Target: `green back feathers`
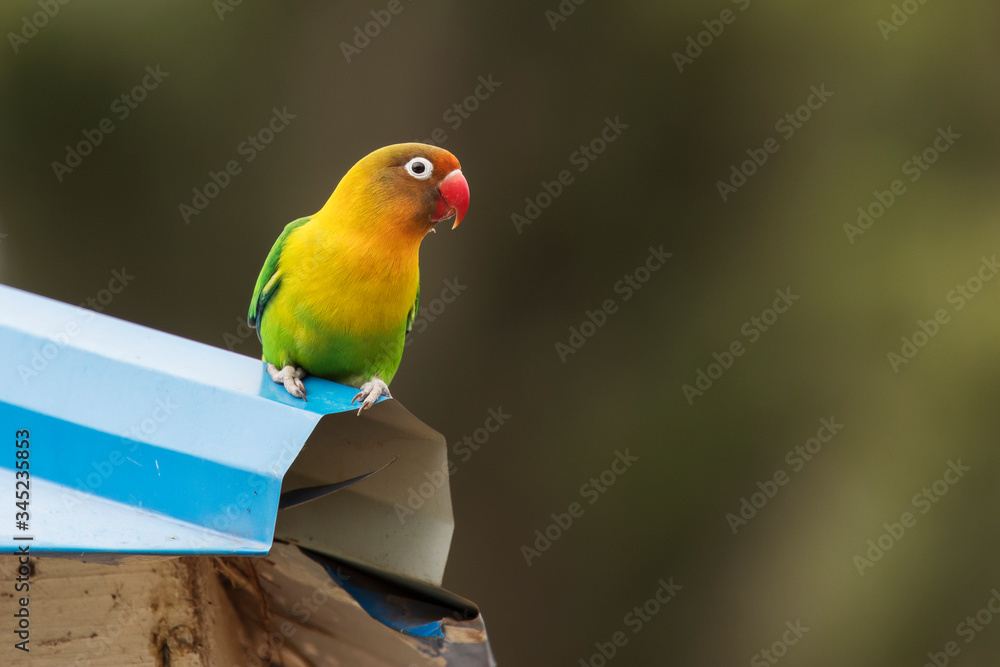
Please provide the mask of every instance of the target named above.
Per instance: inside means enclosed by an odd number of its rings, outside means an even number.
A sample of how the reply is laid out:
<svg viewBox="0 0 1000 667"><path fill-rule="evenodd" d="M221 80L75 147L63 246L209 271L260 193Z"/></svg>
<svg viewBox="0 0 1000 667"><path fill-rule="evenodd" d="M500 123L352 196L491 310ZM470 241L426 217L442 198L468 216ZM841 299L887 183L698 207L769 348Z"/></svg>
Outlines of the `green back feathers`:
<svg viewBox="0 0 1000 667"><path fill-rule="evenodd" d="M256 283L248 313L247 321L250 326L256 329L259 339L260 337L260 320L268 300L275 292L281 280L281 274L278 270L278 266L284 244L291 233L309 221L312 217L306 217L294 221L288 224L273 245L265 261Z"/></svg>
<svg viewBox="0 0 1000 667"><path fill-rule="evenodd" d="M420 288L418 283L416 296L413 307L408 313L405 332L409 333L412 329L418 309L419 304Z"/></svg>

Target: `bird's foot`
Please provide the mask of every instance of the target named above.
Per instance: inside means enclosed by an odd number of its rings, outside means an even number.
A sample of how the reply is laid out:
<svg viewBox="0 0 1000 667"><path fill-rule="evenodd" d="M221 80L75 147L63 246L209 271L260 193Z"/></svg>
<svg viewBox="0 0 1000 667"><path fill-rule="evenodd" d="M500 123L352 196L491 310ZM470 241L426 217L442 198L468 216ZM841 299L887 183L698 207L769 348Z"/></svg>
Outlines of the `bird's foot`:
<svg viewBox="0 0 1000 667"><path fill-rule="evenodd" d="M388 386L385 382L376 377L360 386L359 391L352 400L352 404L360 400L362 404L358 412L359 416L363 410L369 409L381 396L391 398Z"/></svg>
<svg viewBox="0 0 1000 667"><path fill-rule="evenodd" d="M279 370L274 364L267 363L267 372L271 378L275 383L282 384L289 394L296 398L306 400L306 391L302 379L306 376L306 372L301 368L297 368L289 365Z"/></svg>

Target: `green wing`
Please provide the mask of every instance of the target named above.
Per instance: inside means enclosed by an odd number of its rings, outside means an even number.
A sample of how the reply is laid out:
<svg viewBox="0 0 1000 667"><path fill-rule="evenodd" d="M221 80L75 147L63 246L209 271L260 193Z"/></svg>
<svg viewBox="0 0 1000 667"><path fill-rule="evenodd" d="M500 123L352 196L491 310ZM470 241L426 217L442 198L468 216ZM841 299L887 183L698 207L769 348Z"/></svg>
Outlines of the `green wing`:
<svg viewBox="0 0 1000 667"><path fill-rule="evenodd" d="M409 312L407 317L406 328L406 332L409 333L412 329L418 309L419 304L420 288L418 282L418 287L416 296L414 304L412 308Z"/></svg>
<svg viewBox="0 0 1000 667"><path fill-rule="evenodd" d="M275 292L281 280L281 273L277 270L281 254L285 241L294 230L308 222L312 218L306 217L293 221L287 225L272 247L266 259L255 286L247 318L249 326L257 329L258 339L260 335L260 320L268 300Z"/></svg>

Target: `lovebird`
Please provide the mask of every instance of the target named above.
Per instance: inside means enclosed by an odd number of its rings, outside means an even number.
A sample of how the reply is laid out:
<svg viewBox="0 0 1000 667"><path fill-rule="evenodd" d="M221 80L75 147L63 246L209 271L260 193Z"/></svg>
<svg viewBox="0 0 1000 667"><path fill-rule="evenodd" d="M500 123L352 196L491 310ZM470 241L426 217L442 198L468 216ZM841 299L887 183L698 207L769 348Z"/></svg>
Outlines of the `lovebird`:
<svg viewBox="0 0 1000 667"><path fill-rule="evenodd" d="M370 408L381 396L391 397L388 386L400 365L406 333L411 330L419 304L419 246L439 222L454 217L454 230L466 215L470 199L469 187L456 157L444 149L420 143L404 143L382 147L358 161L345 175L319 213L290 222L273 245L256 282L248 314L248 324L258 332L268 375L296 398L307 398L303 380L309 374L360 389L351 402L362 402L358 412Z"/></svg>

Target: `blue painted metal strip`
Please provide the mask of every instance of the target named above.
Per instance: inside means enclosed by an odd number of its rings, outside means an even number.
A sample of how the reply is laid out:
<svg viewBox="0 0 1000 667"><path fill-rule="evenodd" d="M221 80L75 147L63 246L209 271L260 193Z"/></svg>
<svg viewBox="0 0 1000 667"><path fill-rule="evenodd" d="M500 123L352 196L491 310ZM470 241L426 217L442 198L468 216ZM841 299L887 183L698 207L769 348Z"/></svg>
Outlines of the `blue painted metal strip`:
<svg viewBox="0 0 1000 667"><path fill-rule="evenodd" d="M397 589L386 589L386 583L369 577L356 571L347 574L344 567L335 564L328 560L319 560L324 567L337 584L355 599L368 614L388 627L412 636L429 640L444 639L444 633L441 619L447 615L447 610L442 607L425 602L403 597Z"/></svg>
<svg viewBox="0 0 1000 667"><path fill-rule="evenodd" d="M31 429L31 476L55 497L34 498L35 553L60 552L82 548L115 553L266 553L272 540L282 478L323 415L351 410L355 389L315 378L306 378L309 402L295 399L266 375L259 361L0 285L0 430ZM13 498L5 480L13 479L14 453L0 450L0 497ZM121 536L99 524L103 512L129 528Z"/></svg>

